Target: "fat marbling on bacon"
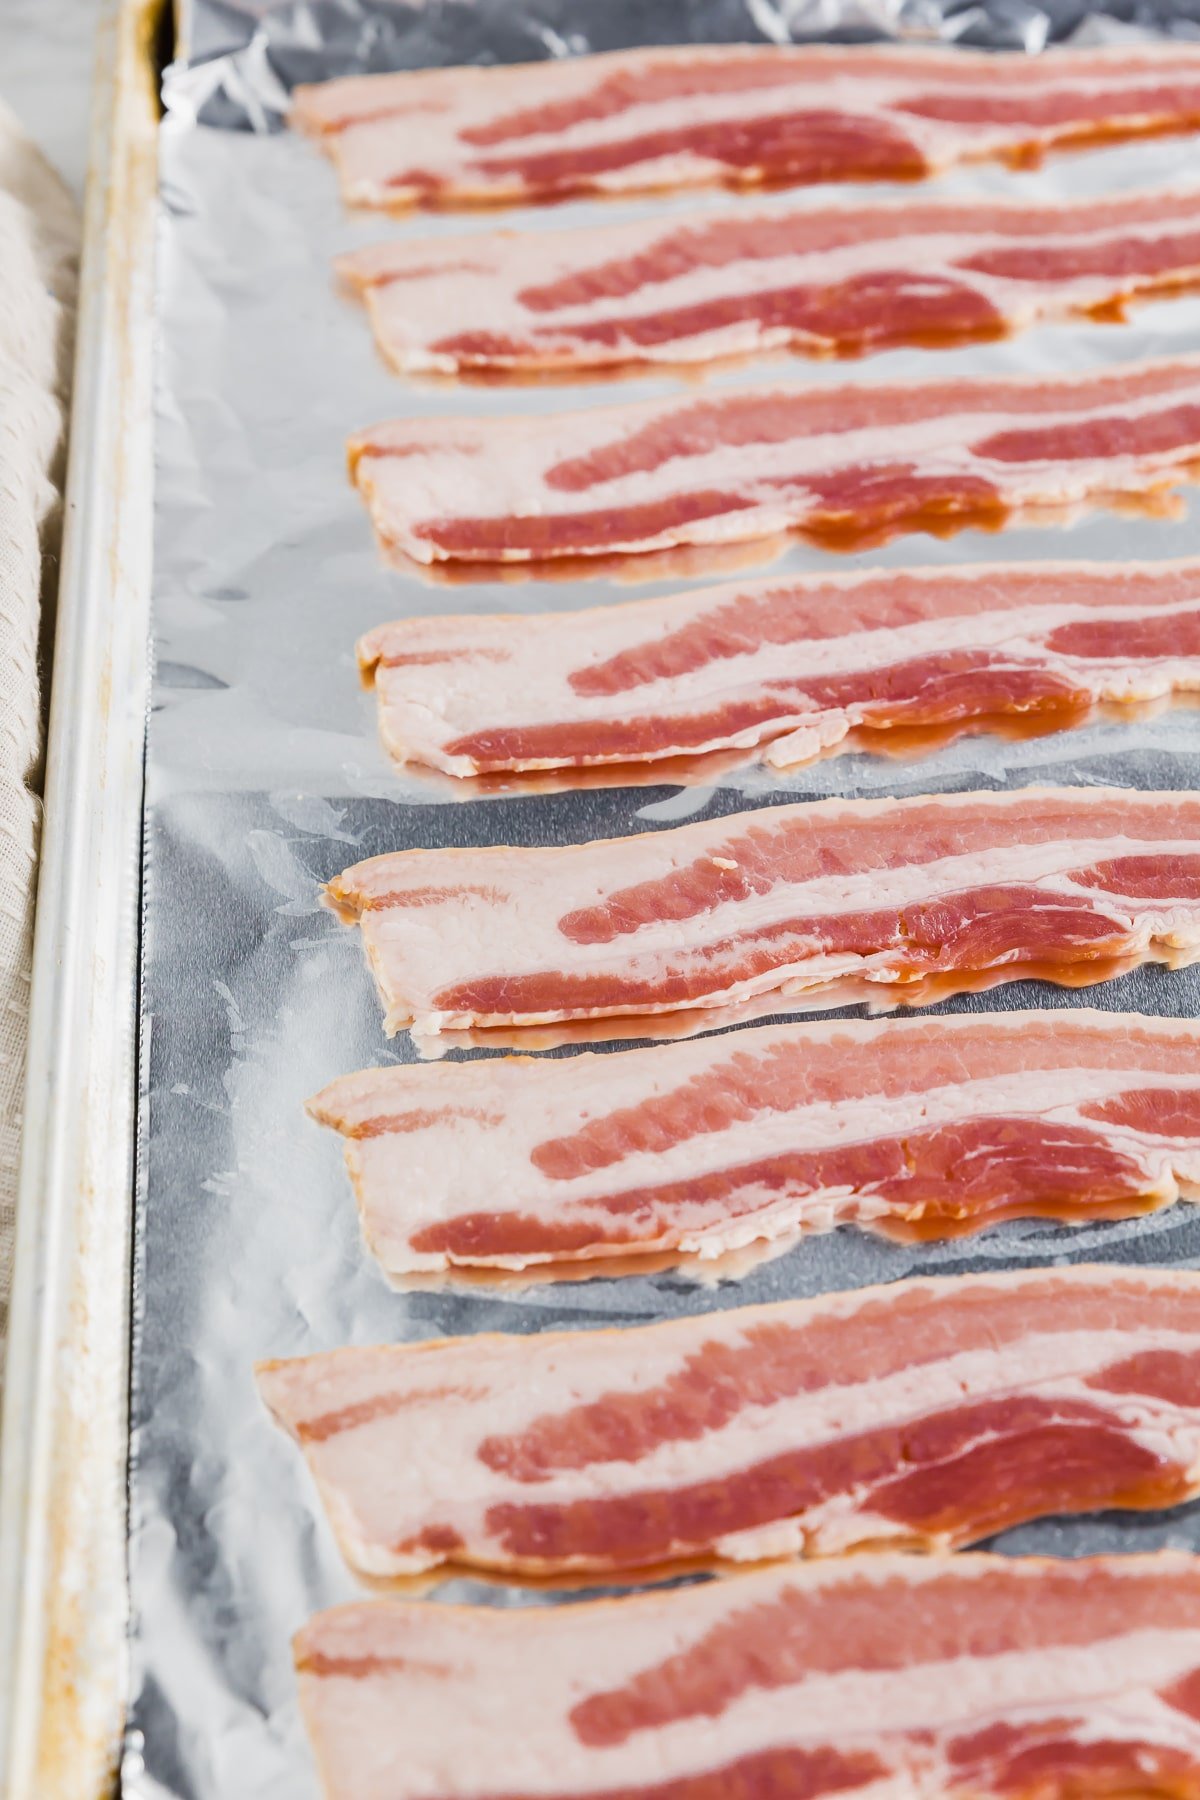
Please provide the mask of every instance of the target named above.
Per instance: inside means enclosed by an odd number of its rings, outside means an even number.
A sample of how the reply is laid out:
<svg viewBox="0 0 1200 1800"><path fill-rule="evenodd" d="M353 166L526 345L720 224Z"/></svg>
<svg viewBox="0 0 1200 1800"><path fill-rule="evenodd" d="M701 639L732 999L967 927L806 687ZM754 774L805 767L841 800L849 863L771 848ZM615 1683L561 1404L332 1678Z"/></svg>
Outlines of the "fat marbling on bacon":
<svg viewBox="0 0 1200 1800"><path fill-rule="evenodd" d="M1101 1795L1190 1800L1200 1791L1200 1558L1169 1552L1068 1561L969 1554L947 1559L888 1554L770 1568L685 1588L538 1609L467 1607L395 1599L359 1602L317 1615L294 1640L302 1703L330 1800L790 1800L849 1794L857 1800L1093 1800Z"/></svg>
<svg viewBox="0 0 1200 1800"><path fill-rule="evenodd" d="M380 349L399 371L587 370L625 364L696 363L784 347L812 353L860 353L902 343L946 343L997 336L1047 316L1111 311L1122 299L1190 283L1200 275L1200 192L1137 193L1072 205L976 200L696 214L559 232L494 233L376 244L340 259L340 274L366 298Z"/></svg>
<svg viewBox="0 0 1200 1800"><path fill-rule="evenodd" d="M635 50L509 67L463 67L349 78L296 89L291 123L320 139L335 162L348 203L378 207L542 200L589 192L637 192L723 183L737 187L832 180L917 178L961 160L1030 157L1053 145L1090 142L1200 126L1200 48L1180 43L1010 56L892 47L693 46Z"/></svg>
<svg viewBox="0 0 1200 1800"><path fill-rule="evenodd" d="M1047 723L1072 719L1097 702L1139 703L1200 686L1200 562L1135 565L978 565L814 575L745 583L563 614L437 616L399 621L370 632L357 647L364 678L376 687L383 740L395 760L421 762L456 776L644 762L741 749L781 768L818 757L855 734L882 748L892 727L976 727L1005 715L1046 715Z"/></svg>
<svg viewBox="0 0 1200 1800"><path fill-rule="evenodd" d="M1185 963L1200 955L1200 794L1078 787L806 803L761 809L625 838L560 847L410 850L376 857L349 868L328 885L326 899L345 919L357 922L385 1007L388 1031L413 1023L420 1033L621 1017L632 1034L650 1029L649 1015L690 1011L696 1030L721 1018L715 1009L785 998L803 1006L840 1004L869 992L883 1006L926 998L926 980L1014 979L1032 966L1059 981L1095 980L1110 972L1114 957Z"/></svg>
<svg viewBox="0 0 1200 1800"><path fill-rule="evenodd" d="M1059 1010L768 1026L650 1049L537 1060L510 1058L373 1069L338 1079L308 1104L313 1117L341 1132L368 1243L385 1270L397 1277L461 1267L518 1270L542 1265L668 1255L717 1259L756 1243L852 1224L900 1239L935 1240L976 1232L1009 1218L1047 1217L1080 1222L1134 1215L1200 1194L1200 1025L1071 1007Z"/></svg>
<svg viewBox="0 0 1200 1800"><path fill-rule="evenodd" d="M259 1366L259 1386L272 1412L303 1448L350 1565L366 1577L406 1577L445 1564L521 1576L625 1576L701 1557L745 1562L883 1546L947 1550L1038 1517L1119 1508L1160 1509L1200 1493L1200 1274L1085 1267L915 1280L843 1294L730 1310L631 1329L463 1337L400 1347L356 1348Z"/></svg>
<svg viewBox="0 0 1200 1800"><path fill-rule="evenodd" d="M1173 485L1200 461L1200 357L1055 377L947 378L922 382L749 389L706 398L674 398L573 412L516 416L416 418L380 425L350 440L349 465L384 543L420 562L541 560L748 541L790 531L849 542L916 528L947 529L1037 507L1063 508L1103 498L1143 496Z"/></svg>

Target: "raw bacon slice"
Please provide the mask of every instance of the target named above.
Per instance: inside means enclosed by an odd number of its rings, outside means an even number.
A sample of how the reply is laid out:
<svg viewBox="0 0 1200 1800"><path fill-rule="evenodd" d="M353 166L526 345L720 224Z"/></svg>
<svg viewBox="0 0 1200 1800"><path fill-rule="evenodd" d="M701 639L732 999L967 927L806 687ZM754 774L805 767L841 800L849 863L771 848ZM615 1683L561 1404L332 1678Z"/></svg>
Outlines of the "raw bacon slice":
<svg viewBox="0 0 1200 1800"><path fill-rule="evenodd" d="M854 1224L899 1238L933 1240L973 1232L1013 1216L1079 1220L1131 1216L1200 1192L1200 1025L1072 1008L1065 1010L772 1026L652 1049L534 1061L516 1058L376 1069L338 1079L309 1104L313 1117L341 1132L368 1242L385 1269L395 1277L462 1266L505 1269L669 1253L715 1260L759 1241Z"/></svg>
<svg viewBox="0 0 1200 1800"><path fill-rule="evenodd" d="M1067 719L1099 701L1128 704L1200 687L1200 562L1121 566L1049 564L856 572L734 585L579 612L521 617L472 615L410 619L379 628L360 640L358 653L364 677L376 687L384 743L396 761L418 761L456 776L647 762L741 748L781 768L813 759L857 733L987 722L1007 713Z"/></svg>
<svg viewBox="0 0 1200 1800"><path fill-rule="evenodd" d="M980 201L822 208L750 215L712 212L558 233L498 233L374 245L340 260L339 272L366 297L380 349L398 371L584 370L625 364L692 363L786 347L811 353L857 354L901 343L938 344L997 336L1047 316L1112 310L1122 298L1190 283L1200 275L1200 193L1160 192L1127 195L1084 206Z"/></svg>
<svg viewBox="0 0 1200 1800"><path fill-rule="evenodd" d="M1069 506L1099 497L1142 495L1170 485L1200 460L1200 357L1122 367L1084 376L963 379L901 384L743 390L708 399L679 398L572 413L480 418L418 418L377 426L349 443L350 467L384 543L419 561L525 561L659 550L692 543L733 543L793 530L832 541L884 536L898 530L1000 522L1016 509Z"/></svg>
<svg viewBox="0 0 1200 1800"><path fill-rule="evenodd" d="M1183 963L1200 955L1200 794L1093 788L1035 788L871 801L837 800L773 807L630 837L564 847L415 850L376 857L345 871L327 887L328 903L358 926L386 1008L387 1030L411 1023L424 1035L462 1029L629 1016L640 1031L647 1015L693 1009L700 1013L762 997L790 997L806 1006L841 1003L850 977L867 982L884 1005L919 996L921 977L978 974L1015 978L1029 962L1067 981L1118 956Z"/></svg>
<svg viewBox="0 0 1200 1800"><path fill-rule="evenodd" d="M721 183L734 187L827 181L917 178L961 160L1027 159L1052 146L1094 142L1200 126L1200 50L1176 43L1085 52L1053 50L1038 58L893 48L692 46L630 51L501 68L455 68L351 78L296 89L291 122L320 139L336 163L347 203L387 208L556 199L591 192L627 193Z"/></svg>
<svg viewBox="0 0 1200 1800"><path fill-rule="evenodd" d="M625 1576L696 1558L744 1561L878 1546L946 1550L1039 1517L1111 1508L1163 1508L1200 1493L1200 1274L1084 1267L928 1280L686 1318L635 1329L453 1338L409 1347L357 1348L259 1367L259 1384L270 1410L303 1448L351 1566L366 1577L406 1577L446 1564L517 1576Z"/></svg>
<svg viewBox="0 0 1200 1800"><path fill-rule="evenodd" d="M318 1614L294 1640L302 1703L330 1800L726 1800L812 1800L838 1794L861 1800L1091 1800L1118 1795L1147 1800L1195 1800L1200 1782L1200 1558L1166 1552L1073 1560L988 1556L921 1558L887 1553L828 1563L780 1565L690 1587L537 1609L467 1607L391 1599L361 1602Z"/></svg>

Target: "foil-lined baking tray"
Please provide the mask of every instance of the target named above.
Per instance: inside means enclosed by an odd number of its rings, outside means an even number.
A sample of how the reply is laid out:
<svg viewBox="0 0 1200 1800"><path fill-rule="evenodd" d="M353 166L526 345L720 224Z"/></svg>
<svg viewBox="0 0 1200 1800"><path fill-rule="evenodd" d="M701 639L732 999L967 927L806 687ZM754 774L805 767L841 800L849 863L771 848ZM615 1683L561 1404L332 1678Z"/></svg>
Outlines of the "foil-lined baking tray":
<svg viewBox="0 0 1200 1800"><path fill-rule="evenodd" d="M1050 781L1200 786L1200 710L1033 740L965 739L918 763L845 756L781 779L748 769L710 786L652 786L463 798L444 779L391 769L377 741L373 697L359 689L354 639L381 621L430 611L569 608L670 589L680 578L631 585L608 576L444 583L385 564L344 468L345 438L388 415L496 414L587 407L612 396L602 384L484 387L398 381L382 367L360 308L334 290L333 255L380 237L486 230L495 216L348 217L330 168L309 142L276 129L289 78L425 60L574 52L604 43L634 9L554 8L529 6L316 4L269 9L195 3L184 22L191 59L168 74L161 141L160 346L154 621L158 663L149 751L144 1012L148 1037L137 1239L138 1327L133 1385L132 1536L135 1683L123 1783L137 1800L312 1800L318 1790L297 1707L289 1637L315 1610L355 1594L297 1452L269 1422L253 1385L255 1359L435 1334L634 1322L903 1276L1088 1258L1184 1265L1200 1261L1200 1215L1187 1206L1137 1221L1064 1230L1025 1223L955 1244L904 1248L845 1231L804 1243L733 1282L704 1287L672 1272L489 1292L478 1287L394 1291L365 1253L337 1139L304 1119L302 1100L341 1072L414 1055L407 1037L387 1041L356 936L319 905L318 885L361 856L406 846L568 842L816 795L900 793ZM1200 298L1138 305L1130 325L1052 324L1010 341L938 353L896 350L855 366L853 379L1077 369L1200 349ZM1107 560L1200 555L1200 490L1171 520L1094 513L1070 526L903 540L847 558L794 544L774 568L1073 557ZM783 37L881 26L1037 49L1069 16L1024 6L879 10L706 3L685 9L691 35ZM1016 194L1074 200L1195 175L1196 139L1148 142L1050 160L1040 172L958 171L935 184L946 195ZM1061 1551L1200 1544L1200 1505L1166 1514L1042 1523L1006 1535L999 1547ZM1026 983L953 1004L996 1008L1087 1003L1159 1013L1200 1014L1200 973L1144 969L1084 996ZM778 359L710 376L710 386L847 380L845 365ZM436 1595L488 1605L553 1605L554 1595L456 1579ZM746 201L716 195L604 205L606 221L686 208L729 209ZM506 213L506 226L550 232L596 217L594 206ZM622 381L622 400L676 392L676 379L660 375ZM637 9L662 37L685 8ZM1089 15L1082 28L1092 42L1128 29Z"/></svg>

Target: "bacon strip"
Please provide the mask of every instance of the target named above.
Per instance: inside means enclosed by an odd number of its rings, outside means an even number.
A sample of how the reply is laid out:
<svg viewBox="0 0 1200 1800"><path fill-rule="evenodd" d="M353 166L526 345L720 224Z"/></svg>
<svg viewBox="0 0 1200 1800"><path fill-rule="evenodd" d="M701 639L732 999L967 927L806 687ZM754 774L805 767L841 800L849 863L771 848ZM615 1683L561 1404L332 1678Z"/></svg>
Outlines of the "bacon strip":
<svg viewBox="0 0 1200 1800"><path fill-rule="evenodd" d="M423 1033L621 1016L643 1031L646 1015L697 1009L700 1013L754 999L786 997L806 1006L841 1003L850 977L867 982L883 1005L920 997L920 979L995 972L997 979L1016 977L1033 961L1061 980L1096 979L1106 959L1132 957L1181 964L1200 955L1200 795L1097 788L1031 789L876 801L831 801L774 807L621 839L565 847L416 850L376 857L344 871L326 890L330 905L357 923L384 1002L389 1032L411 1022Z"/></svg>
<svg viewBox="0 0 1200 1800"><path fill-rule="evenodd" d="M1084 52L1055 49L1038 58L882 47L686 47L631 51L499 68L456 68L351 78L296 89L291 123L319 138L335 162L347 203L388 208L545 200L592 192L626 193L717 184L739 187L832 180L917 178L961 160L1027 159L1052 146L1090 143L1200 126L1200 53L1193 44L1176 43Z"/></svg>
<svg viewBox="0 0 1200 1800"><path fill-rule="evenodd" d="M976 1555L929 1559L886 1554L832 1563L774 1567L688 1588L530 1610L384 1600L347 1605L316 1616L294 1640L302 1701L330 1800L701 1800L852 1795L858 1800L1017 1800L1136 1794L1142 1800L1193 1800L1200 1792L1200 1559L1168 1552L1070 1561Z"/></svg>
<svg viewBox="0 0 1200 1800"><path fill-rule="evenodd" d="M1073 1008L1065 1010L773 1026L654 1049L543 1060L505 1059L373 1069L337 1080L308 1104L313 1117L341 1132L368 1242L385 1269L396 1277L460 1266L505 1269L669 1253L715 1259L755 1242L853 1224L894 1237L934 1240L978 1231L1013 1216L1083 1220L1134 1215L1200 1193L1200 1026Z"/></svg>
<svg viewBox="0 0 1200 1800"><path fill-rule="evenodd" d="M694 1558L746 1561L884 1545L943 1551L1047 1514L1170 1506L1200 1493L1200 1275L1087 1267L923 1280L628 1329L449 1339L415 1346L354 1349L260 1366L257 1377L268 1407L303 1448L351 1566L366 1577L404 1577L447 1564L521 1576L624 1576Z"/></svg>
<svg viewBox="0 0 1200 1800"><path fill-rule="evenodd" d="M565 614L444 616L403 620L370 632L357 647L363 676L376 687L383 740L395 760L421 762L456 776L642 762L741 748L779 767L801 763L833 748L854 732L978 723L1008 713L1067 718L1098 702L1134 703L1200 687L1200 562L1121 566L1051 564L856 572L741 584Z"/></svg>
<svg viewBox="0 0 1200 1800"><path fill-rule="evenodd" d="M481 418L416 418L378 426L350 441L350 466L383 541L417 561L519 561L657 550L690 543L731 543L793 530L832 540L1001 520L1016 509L1077 504L1100 497L1144 495L1178 480L1200 457L1200 357L1120 367L1087 376L962 379L901 384L746 390L706 399L678 398L573 413Z"/></svg>
<svg viewBox="0 0 1200 1800"><path fill-rule="evenodd" d="M695 215L554 233L498 233L374 245L340 259L339 272L367 301L379 347L398 371L584 370L625 364L694 363L786 347L811 353L861 353L896 344L941 344L997 336L1048 316L1111 311L1121 299L1194 282L1200 274L1200 193L1165 192L1129 194L1086 206L976 201Z"/></svg>

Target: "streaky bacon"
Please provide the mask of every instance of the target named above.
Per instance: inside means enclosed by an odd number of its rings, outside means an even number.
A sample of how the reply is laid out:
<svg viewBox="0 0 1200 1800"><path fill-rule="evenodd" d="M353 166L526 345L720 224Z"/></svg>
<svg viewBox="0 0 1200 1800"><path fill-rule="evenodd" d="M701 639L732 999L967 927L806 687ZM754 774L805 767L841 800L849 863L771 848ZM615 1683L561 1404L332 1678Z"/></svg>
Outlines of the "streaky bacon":
<svg viewBox="0 0 1200 1800"><path fill-rule="evenodd" d="M1200 357L1117 367L1085 375L956 379L903 383L748 389L702 399L684 397L565 413L479 418L413 418L377 426L349 442L350 467L383 542L417 561L522 562L755 540L792 530L843 545L917 528L948 530L970 523L1001 523L1011 512L1147 494L1168 487L1200 462Z"/></svg>
<svg viewBox="0 0 1200 1800"><path fill-rule="evenodd" d="M1200 1793L1200 1558L1167 1552L1069 1560L977 1555L923 1558L892 1553L753 1571L690 1587L534 1609L469 1607L396 1599L356 1602L315 1616L294 1640L302 1703L330 1800L731 1800L812 1800L836 1794L863 1800L1072 1800L1134 1794L1141 1800L1194 1800Z"/></svg>
<svg viewBox="0 0 1200 1800"><path fill-rule="evenodd" d="M561 232L498 233L373 245L340 259L339 272L367 301L378 345L398 371L578 371L629 364L694 363L785 348L818 354L859 354L897 344L941 344L998 336L1044 317L1112 310L1122 299L1192 283L1200 274L1200 192L1168 191L1125 195L1089 204L942 201L764 212L701 213Z"/></svg>
<svg viewBox="0 0 1200 1800"><path fill-rule="evenodd" d="M1081 786L774 806L621 839L558 847L413 850L375 857L346 870L325 889L328 904L358 926L382 997L389 1033L410 1022L425 1037L455 1030L622 1017L637 1035L657 1013L693 1012L697 1030L720 1009L770 997L808 1008L845 1001L848 982L866 983L882 1006L920 999L923 978L1018 977L1031 962L1061 981L1100 979L1114 957L1184 964L1200 954L1200 795Z"/></svg>
<svg viewBox="0 0 1200 1800"><path fill-rule="evenodd" d="M1053 146L1091 143L1200 126L1200 53L1193 44L1174 43L1087 51L1054 49L1039 57L886 47L687 46L637 50L496 68L460 67L336 80L295 90L291 123L321 140L337 167L347 203L386 208L548 200L591 192L631 192L723 184L738 188L838 180L913 179L963 160L1028 159Z"/></svg>
<svg viewBox="0 0 1200 1800"><path fill-rule="evenodd" d="M1009 1218L1046 1217L1073 1221L1132 1216L1200 1193L1200 1027L1191 1022L1073 1009L768 1026L658 1048L537 1060L514 1058L373 1069L338 1079L308 1104L313 1117L341 1132L368 1243L388 1274L399 1277L457 1267L521 1270L542 1264L622 1262L641 1256L719 1259L750 1244L852 1224L899 1239L935 1240L976 1232Z"/></svg>
<svg viewBox="0 0 1200 1800"><path fill-rule="evenodd" d="M456 776L646 762L740 748L782 768L834 749L853 732L976 724L1007 714L1069 721L1097 703L1133 704L1200 687L1200 561L1130 565L977 565L816 575L727 586L563 614L442 616L401 620L368 633L357 647L363 675L376 688L383 741L395 760L420 762Z"/></svg>
<svg viewBox="0 0 1200 1800"><path fill-rule="evenodd" d="M631 1329L463 1337L400 1347L356 1348L258 1367L259 1388L272 1412L303 1449L351 1567L366 1577L405 1577L446 1564L517 1576L621 1577L699 1558L742 1561L883 1546L943 1551L1045 1515L1170 1506L1200 1493L1200 1274L1085 1267L904 1281L845 1294L730 1310Z"/></svg>

